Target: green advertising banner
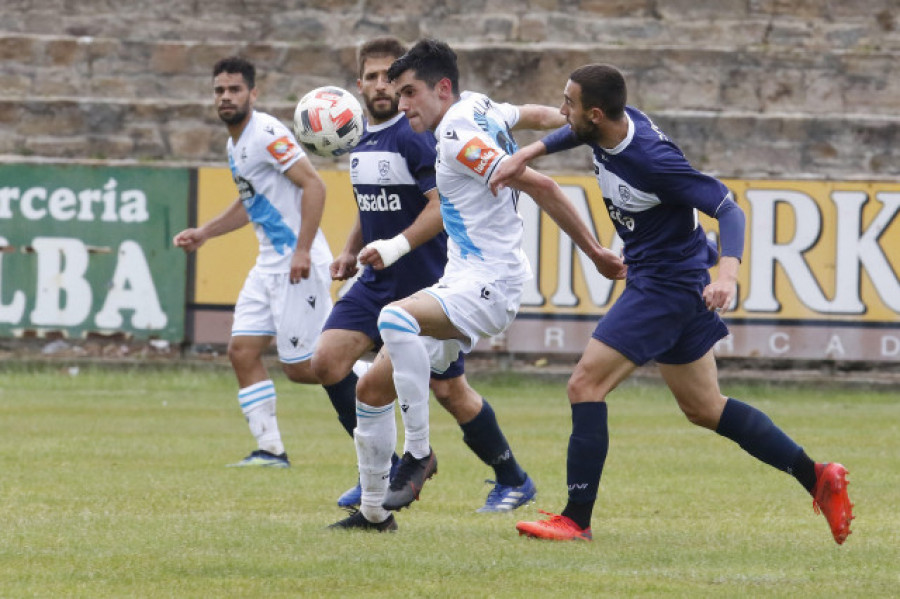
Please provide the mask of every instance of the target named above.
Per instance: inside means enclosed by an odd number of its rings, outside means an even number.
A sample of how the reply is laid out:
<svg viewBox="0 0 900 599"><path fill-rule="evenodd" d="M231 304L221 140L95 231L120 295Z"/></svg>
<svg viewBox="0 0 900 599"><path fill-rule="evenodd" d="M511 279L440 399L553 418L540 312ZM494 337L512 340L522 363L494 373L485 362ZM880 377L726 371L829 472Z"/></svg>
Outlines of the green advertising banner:
<svg viewBox="0 0 900 599"><path fill-rule="evenodd" d="M29 164L25 165L0 165L0 336L12 336L59 331L69 337L83 336L86 332L111 333L122 332L139 339L156 338L177 341L184 337L186 256L171 244L172 235L187 226L190 182L188 169Z"/></svg>

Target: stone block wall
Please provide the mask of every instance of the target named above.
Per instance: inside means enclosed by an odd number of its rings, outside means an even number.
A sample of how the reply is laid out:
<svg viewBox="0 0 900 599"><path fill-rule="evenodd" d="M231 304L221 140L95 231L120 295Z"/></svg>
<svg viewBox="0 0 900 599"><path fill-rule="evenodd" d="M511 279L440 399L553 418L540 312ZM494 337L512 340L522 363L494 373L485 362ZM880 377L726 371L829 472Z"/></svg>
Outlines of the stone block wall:
<svg viewBox="0 0 900 599"><path fill-rule="evenodd" d="M630 103L648 112L699 168L726 176L894 178L900 176L900 7L895 0L860 0L851 3L834 0L447 0L441 4L416 0L399 4L361 0L316 0L275 3L258 0L115 2L108 0L5 0L0 10L0 160L87 159L188 164L223 164L225 132L211 107L211 65L222 56L237 53L253 58L259 68L260 108L289 121L295 101L307 90L326 83L355 88L355 45L374 35L392 34L410 42L427 35L448 41L459 53L463 87L485 91L497 100L557 104L568 73L581 64L606 61L623 69L629 83ZM549 170L583 172L590 168L587 153L547 159L539 165ZM321 166L342 166L341 162L316 161ZM519 137L523 143L537 137L531 134Z"/></svg>

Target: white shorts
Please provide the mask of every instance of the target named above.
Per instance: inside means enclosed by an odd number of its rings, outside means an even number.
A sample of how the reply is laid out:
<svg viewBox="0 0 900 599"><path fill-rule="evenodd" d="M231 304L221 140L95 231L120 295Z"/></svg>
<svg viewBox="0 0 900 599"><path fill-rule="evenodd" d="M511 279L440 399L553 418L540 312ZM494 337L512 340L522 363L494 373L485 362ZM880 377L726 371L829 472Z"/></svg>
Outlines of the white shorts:
<svg viewBox="0 0 900 599"><path fill-rule="evenodd" d="M469 353L480 339L495 336L506 330L514 319L519 309L524 285L522 282L490 281L464 274L444 276L434 285L422 290L438 300L451 323L466 336L467 340L437 340L429 337L425 337L433 371L441 373L458 357L459 352Z"/></svg>
<svg viewBox="0 0 900 599"><path fill-rule="evenodd" d="M231 336L275 336L279 360L284 363L302 362L311 358L323 325L332 307L330 291L330 277L327 264L313 265L309 277L296 284L289 283L289 273L268 274L258 272L255 266L248 274L235 306Z"/></svg>

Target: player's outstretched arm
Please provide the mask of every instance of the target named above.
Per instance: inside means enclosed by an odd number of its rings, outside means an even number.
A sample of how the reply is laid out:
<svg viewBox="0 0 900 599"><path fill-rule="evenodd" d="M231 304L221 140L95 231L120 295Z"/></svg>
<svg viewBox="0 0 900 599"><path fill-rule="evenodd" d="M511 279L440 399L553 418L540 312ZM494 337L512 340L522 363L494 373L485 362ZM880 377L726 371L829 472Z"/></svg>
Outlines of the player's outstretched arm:
<svg viewBox="0 0 900 599"><path fill-rule="evenodd" d="M196 251L207 240L233 231L247 224L250 220L239 198L226 208L223 212L200 227L185 229L174 236L173 243L176 247L180 247L186 252Z"/></svg>
<svg viewBox="0 0 900 599"><path fill-rule="evenodd" d="M544 143L539 140L528 145L520 149L513 154L503 158L491 176L489 186L492 193L496 196L501 189L508 186L510 181L520 176L524 173L526 167L530 161L545 154L547 149Z"/></svg>
<svg viewBox="0 0 900 599"><path fill-rule="evenodd" d="M519 113L519 120L511 129L516 130L528 129L537 130L544 130L555 129L561 127L567 123L566 117L561 114L559 108L542 105L532 104L518 105Z"/></svg>
<svg viewBox="0 0 900 599"><path fill-rule="evenodd" d="M574 207L556 183L552 179L527 167L522 174L510 180L510 186L528 194L557 224L593 262L599 273L610 279L621 279L625 277L627 268L619 255L602 246L578 214Z"/></svg>
<svg viewBox="0 0 900 599"><path fill-rule="evenodd" d="M370 265L377 270L389 267L402 256L431 239L443 230L443 222L440 210L440 199L436 188L425 193L427 200L426 206L409 227L393 238L385 240L376 240L370 243L360 252L359 257L361 263Z"/></svg>

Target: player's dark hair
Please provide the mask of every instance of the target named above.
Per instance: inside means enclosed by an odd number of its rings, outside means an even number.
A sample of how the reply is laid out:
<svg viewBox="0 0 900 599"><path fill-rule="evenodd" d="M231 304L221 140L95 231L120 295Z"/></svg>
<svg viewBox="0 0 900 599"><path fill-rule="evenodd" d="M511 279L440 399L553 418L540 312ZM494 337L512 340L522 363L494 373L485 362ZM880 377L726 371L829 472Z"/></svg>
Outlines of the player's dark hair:
<svg viewBox="0 0 900 599"><path fill-rule="evenodd" d="M388 71L388 77L391 81L395 81L405 72L409 70L414 72L416 78L425 82L432 90L439 81L445 78L450 80L453 94L459 95L459 75L456 53L444 42L431 39L423 39L418 42L407 52L393 63Z"/></svg>
<svg viewBox="0 0 900 599"><path fill-rule="evenodd" d="M627 91L624 77L616 68L609 65L599 64L593 64L580 67L571 73L569 79L581 87L581 103L584 108L600 108L609 120L616 120L622 118L627 100Z"/></svg>
<svg viewBox="0 0 900 599"><path fill-rule="evenodd" d="M241 74L249 89L255 88L255 77L256 73L255 66L249 61L243 58L235 56L220 59L213 67L213 79L222 72L232 74L237 73Z"/></svg>
<svg viewBox="0 0 900 599"><path fill-rule="evenodd" d="M362 44L358 51L358 57L359 77L362 78L365 62L370 58L379 58L388 57L396 60L405 54L407 49L397 38L391 37L378 37L370 40Z"/></svg>

